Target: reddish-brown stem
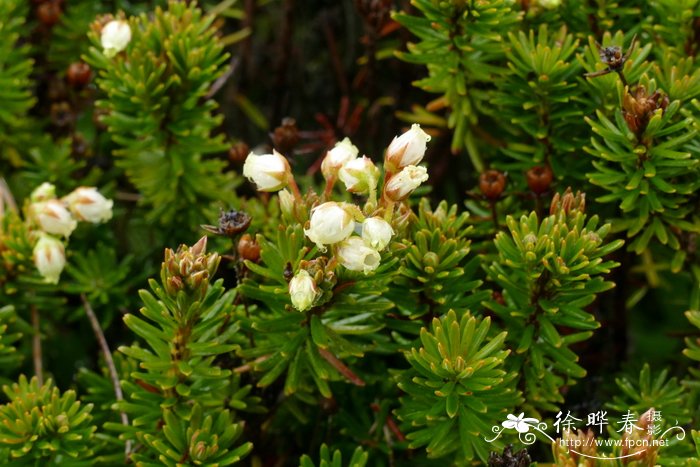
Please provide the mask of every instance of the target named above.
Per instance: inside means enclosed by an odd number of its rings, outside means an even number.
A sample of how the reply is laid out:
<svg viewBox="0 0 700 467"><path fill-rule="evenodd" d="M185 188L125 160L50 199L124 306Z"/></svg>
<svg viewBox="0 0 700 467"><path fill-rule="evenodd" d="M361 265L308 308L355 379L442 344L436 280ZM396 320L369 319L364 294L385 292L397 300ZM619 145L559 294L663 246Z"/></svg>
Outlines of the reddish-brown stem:
<svg viewBox="0 0 700 467"><path fill-rule="evenodd" d="M351 371L347 366L340 361L337 357L327 350L322 348L318 349L320 355L338 371L342 375L347 378L350 382L358 386L365 386L365 382Z"/></svg>
<svg viewBox="0 0 700 467"><path fill-rule="evenodd" d="M31 320L33 329L32 346L32 350L34 371L39 386L43 386L43 372L42 351L40 327L38 308L33 304L30 311L31 313Z"/></svg>

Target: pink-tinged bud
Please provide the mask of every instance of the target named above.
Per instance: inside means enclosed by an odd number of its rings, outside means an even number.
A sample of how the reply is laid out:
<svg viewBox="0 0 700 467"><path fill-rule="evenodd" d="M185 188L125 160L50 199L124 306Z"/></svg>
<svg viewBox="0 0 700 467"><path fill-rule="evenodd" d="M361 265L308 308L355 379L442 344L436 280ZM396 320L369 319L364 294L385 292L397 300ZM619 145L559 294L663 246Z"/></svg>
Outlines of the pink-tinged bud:
<svg viewBox="0 0 700 467"><path fill-rule="evenodd" d="M104 55L109 58L114 56L126 48L131 39L131 30L129 25L126 21L120 20L113 20L108 23L102 28L101 35L101 44L104 50Z"/></svg>
<svg viewBox="0 0 700 467"><path fill-rule="evenodd" d="M112 216L113 201L106 198L93 187L79 187L63 198L63 202L67 204L69 209L75 216L78 220L94 223L100 223L108 221Z"/></svg>
<svg viewBox="0 0 700 467"><path fill-rule="evenodd" d="M362 225L362 238L366 245L378 251L382 251L390 242L394 232L390 224L380 217L373 217L365 220Z"/></svg>
<svg viewBox="0 0 700 467"><path fill-rule="evenodd" d="M424 182L428 180L427 170L423 167L410 165L400 170L402 171L395 175L385 184L385 195L390 199L394 201L400 201L404 199Z"/></svg>
<svg viewBox="0 0 700 467"><path fill-rule="evenodd" d="M243 169L243 175L251 181L255 183L259 191L270 192L279 191L287 185L291 176L291 170L288 162L286 158L278 152L273 150L273 154L269 154L257 155L251 152L246 159Z"/></svg>
<svg viewBox="0 0 700 467"><path fill-rule="evenodd" d="M313 303L320 294L320 292L315 282L307 270L302 269L292 278L289 284L289 289L292 305L299 311L305 311L313 306Z"/></svg>
<svg viewBox="0 0 700 467"><path fill-rule="evenodd" d="M65 251L63 243L53 236L42 234L39 239L33 250L33 257L34 263L39 273L44 278L46 282L54 284L58 283L60 275L66 264Z"/></svg>
<svg viewBox="0 0 700 467"><path fill-rule="evenodd" d="M308 238L315 243L321 251L325 251L325 245L334 244L342 241L349 237L353 232L355 223L351 214L348 209L335 202L327 202L316 207L312 210L309 229L305 229L305 233Z"/></svg>
<svg viewBox="0 0 700 467"><path fill-rule="evenodd" d="M380 173L378 168L374 164L368 157L364 156L363 157L350 160L341 167L338 174L340 179L345 185L347 190L352 193L361 194L366 194L375 189L378 181Z"/></svg>
<svg viewBox="0 0 700 467"><path fill-rule="evenodd" d="M56 198L55 187L52 183L44 182L31 193L30 198L30 202L35 203L45 201Z"/></svg>
<svg viewBox="0 0 700 467"><path fill-rule="evenodd" d="M346 137L341 141L335 144L335 146L330 150L327 153L321 164L321 170L323 175L326 180L337 177L340 169L347 163L352 160L357 158L359 151L357 147L353 145L349 138Z"/></svg>
<svg viewBox="0 0 700 467"><path fill-rule="evenodd" d="M381 258L379 254L375 249L368 247L360 237L353 236L342 242L339 246L337 252L338 259L343 266L349 270L356 271L360 271L367 274L373 271L379 266Z"/></svg>
<svg viewBox="0 0 700 467"><path fill-rule="evenodd" d="M69 237L77 225L77 221L73 218L62 202L54 199L36 203L30 205L30 212L40 229L47 233L66 237Z"/></svg>
<svg viewBox="0 0 700 467"><path fill-rule="evenodd" d="M387 149L385 159L385 165L388 171L394 172L410 165L418 165L424 156L428 142L431 138L426 132L422 130L418 124L413 124L410 130L397 137L396 136Z"/></svg>

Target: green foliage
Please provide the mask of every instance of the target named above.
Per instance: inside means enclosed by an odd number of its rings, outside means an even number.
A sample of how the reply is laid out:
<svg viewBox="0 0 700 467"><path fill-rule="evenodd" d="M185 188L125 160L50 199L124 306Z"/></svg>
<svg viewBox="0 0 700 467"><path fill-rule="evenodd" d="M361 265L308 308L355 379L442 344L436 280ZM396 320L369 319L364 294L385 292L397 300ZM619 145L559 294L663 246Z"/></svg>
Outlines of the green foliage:
<svg viewBox="0 0 700 467"><path fill-rule="evenodd" d="M75 391L71 390L61 393L50 380L40 385L35 377L29 381L22 375L17 383L2 388L10 402L0 406L0 457L5 465L23 465L39 463L46 465L88 465L92 454L91 443L96 427L90 424L92 404L83 405L78 399Z"/></svg>
<svg viewBox="0 0 700 467"><path fill-rule="evenodd" d="M649 365L645 364L639 374L638 381L634 381L626 376L616 379L616 383L622 393L614 397L612 402L608 404L609 408L613 409L620 413L625 413L629 410L640 415L652 407L661 414L666 421L672 424L676 422L681 425L688 423L691 419L689 409L684 400L684 389L675 377L668 378L668 369L661 370L654 378Z"/></svg>
<svg viewBox="0 0 700 467"><path fill-rule="evenodd" d="M331 451L329 447L325 444L322 444L320 450L320 458L318 464L314 463L310 456L304 454L300 459L299 467L314 467L317 465L320 467L342 467L346 465L349 467L364 467L367 463L368 455L361 447L357 447L348 463L344 465L342 458L342 453L338 450Z"/></svg>
<svg viewBox="0 0 700 467"><path fill-rule="evenodd" d="M252 448L252 443L246 443L234 448L234 444L243 432L242 424L231 424L231 417L229 411L225 410L217 412L204 416L202 408L196 403L192 408L191 414L185 418L178 417L173 411L167 409L163 411L164 423L162 428L164 436L143 433L143 441L150 449L158 454L157 462L150 461L148 457L138 453L133 456L138 465L146 467L166 466L170 467L181 466L215 465L220 466L232 465L240 461Z"/></svg>
<svg viewBox="0 0 700 467"><path fill-rule="evenodd" d="M503 38L504 34L518 23L520 15L513 10L513 2L502 0L487 2L470 1L442 2L427 0L417 0L413 3L420 12L422 16L412 16L402 13L395 14L394 18L418 38L419 42L409 45L407 53L398 53L401 59L427 67L428 75L414 84L428 92L441 94L444 104L450 107L450 114L446 124L453 132L451 147L454 152L466 147L477 169L481 171L473 130L481 115L493 115L489 90L495 76L502 74L504 70L501 64L506 48Z"/></svg>
<svg viewBox="0 0 700 467"><path fill-rule="evenodd" d="M206 237L190 249L183 245L175 252L167 250L161 273L161 283L150 280L152 293L143 290L140 294L145 306L141 310L142 318L129 314L123 320L131 330L146 341L150 349L145 349L137 345L120 347L119 351L140 362L139 369L130 374L131 383L126 387L133 400L124 406L124 410L137 416L133 423L137 426L147 422L155 424L162 416L162 409L170 409L185 420L189 417L191 404L196 402L209 411L220 407L229 383L230 371L215 364L216 356L234 350L237 346L231 343L232 337L238 330L236 325L223 326L228 320L234 292L225 292L221 280L210 285L209 280L218 267L219 257L215 254L206 254ZM151 403L155 399L160 400L158 404Z"/></svg>
<svg viewBox="0 0 700 467"><path fill-rule="evenodd" d="M399 375L398 387L407 394L401 398L401 406L397 413L411 430L407 436L413 448L424 446L430 457L441 457L454 453L457 459L472 459L476 456L485 461L491 449L503 447L498 443L492 446L484 440L484 436L490 434L492 425L496 424L511 410L522 401L519 392L513 388L517 374L506 370L505 360L510 352L503 347L507 332L502 332L497 335L489 334L491 318L478 319L465 312L460 319L453 310L442 317L433 319L430 331L423 327L420 336L421 348L415 347L405 354L412 369Z"/></svg>
<svg viewBox="0 0 700 467"><path fill-rule="evenodd" d="M586 220L584 196L567 192L562 198L556 197L552 204L552 214L540 221L534 212L518 221L511 217L507 219L509 233L499 232L494 241L499 253L498 259L488 266L489 277L502 288L503 303L494 300L487 303L488 307L496 313L508 332L508 342L515 354L509 360L510 368L522 374L527 403L536 408L554 410L564 400L558 389L585 376L587 371L577 364L578 357L569 347L573 344L589 338L600 325L585 308L595 300L596 295L615 286L601 277L620 264L605 260L605 256L622 246L622 240L603 243L611 225L598 226L599 220L596 215ZM563 326L578 331L564 334Z"/></svg>
<svg viewBox="0 0 700 467"><path fill-rule="evenodd" d="M131 19L132 38L125 51L112 58L105 57L96 31L90 34L94 44L85 58L99 71L98 84L105 96L97 105L106 112L103 120L118 147L114 152L116 161L143 196L141 202L151 207L147 218L169 224L176 218L180 224L192 227L214 217L215 209L211 202L219 200L232 202L233 176L225 171L223 161L204 157L227 149L221 136L211 136L221 122L221 117L213 114L217 105L208 95L211 85L224 72L223 65L227 57L212 25L214 17L205 15L192 4L188 6L185 2L169 2L167 10L157 9L153 18L146 15Z"/></svg>
<svg viewBox="0 0 700 467"><path fill-rule="evenodd" d="M410 227L409 237L406 241L406 252L402 260L398 276L394 282L397 287L390 291L388 296L396 303L402 313L412 320L428 315L428 319L445 314L450 309L469 309L489 297L488 291L478 290L483 282L474 277L479 265L479 259L469 255L471 241L469 237L474 228L468 225L469 214L465 212L458 214L456 205L450 206L445 202L441 202L436 209L432 210L428 199L423 198L418 208L418 218Z"/></svg>
<svg viewBox="0 0 700 467"><path fill-rule="evenodd" d="M503 117L509 119L511 124L525 134L512 139L503 152L515 159L516 163L505 165L510 169L527 169L534 164L553 163L555 172L559 173L562 168L560 164L570 165L576 158L575 151L580 145L576 137L581 131L583 110L577 78L581 72L581 65L572 59L579 42L562 26L556 33L550 34L547 25L543 23L537 31L509 33L510 48L506 55L511 73L502 75L499 85L499 92L494 102L504 110Z"/></svg>
<svg viewBox="0 0 700 467"><path fill-rule="evenodd" d="M591 139L592 146L586 150L598 159L592 163L597 171L588 175L590 182L603 188L611 193L597 198L601 202L616 202L626 218L616 222L616 229L627 230L627 237L636 237L629 247L637 253L644 251L652 237L676 250L680 248L678 231L697 232L700 227L699 220L692 214L691 195L700 185L697 175L700 162L700 149L692 141L697 132L690 127L690 120L677 118L681 103L677 100L669 103L657 92L655 80L643 79L634 92L619 87L619 98L623 109L615 110L612 121L603 112L597 111L597 120L587 119L593 130L600 137ZM677 270L682 263L682 259L674 262Z"/></svg>
<svg viewBox="0 0 700 467"><path fill-rule="evenodd" d="M326 269L328 265L326 258L310 259L315 251L304 245L304 235L299 225L279 228L274 241L260 239L261 253L261 264L246 262L247 267L257 276L247 278L240 287L240 292L249 299L261 300L267 307L256 309L241 321L243 329L256 335L254 347L241 349L240 356L252 363L255 371L263 373L257 384L261 388L271 385L286 371L284 390L287 395L316 387L324 397L331 397L332 392L328 382L346 378L355 384L365 385L342 360L361 357L381 340L377 333L383 326L381 317L393 304L380 296L388 287L388 281L395 272L394 263L389 261L379 267L371 277L349 272L336 274ZM291 307L285 271L295 271L302 262L318 276L324 278L319 282L325 291L318 306L302 313ZM341 288L342 293L331 293L334 287Z"/></svg>
<svg viewBox="0 0 700 467"><path fill-rule="evenodd" d="M22 334L14 329L14 324L16 320L16 316L14 308L8 305L0 308L0 367L5 372L18 366L22 359L22 354L18 353L15 344L21 339Z"/></svg>
<svg viewBox="0 0 700 467"><path fill-rule="evenodd" d="M28 110L36 103L31 91L30 75L32 71L33 61L29 56L30 46L21 40L21 33L24 32L27 7L27 2L20 0L7 0L0 3L0 100L2 104L0 108L0 156L5 160L0 167L6 167L5 162L9 161L12 165L19 165L22 159L22 155L33 121L27 116Z"/></svg>

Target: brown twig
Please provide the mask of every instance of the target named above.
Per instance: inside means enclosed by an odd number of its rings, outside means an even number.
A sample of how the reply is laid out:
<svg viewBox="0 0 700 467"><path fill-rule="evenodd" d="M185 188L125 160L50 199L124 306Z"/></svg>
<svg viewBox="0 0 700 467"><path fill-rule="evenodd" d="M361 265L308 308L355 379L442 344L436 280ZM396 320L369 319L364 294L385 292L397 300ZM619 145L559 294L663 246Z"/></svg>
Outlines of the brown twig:
<svg viewBox="0 0 700 467"><path fill-rule="evenodd" d="M81 299L88 318L96 337L106 363L114 389L115 395L117 401L123 401L124 399L118 374L110 349L99 322L85 294L81 294ZM120 417L122 422L125 426L129 426L129 419L125 412L120 411ZM131 441L127 440L125 450L125 455L128 459L131 449Z"/></svg>
<svg viewBox="0 0 700 467"><path fill-rule="evenodd" d="M38 309L35 305L31 305L31 320L33 329L32 346L32 350L34 370L39 386L43 386L43 374L42 351Z"/></svg>
<svg viewBox="0 0 700 467"><path fill-rule="evenodd" d="M334 355L326 349L320 348L318 350L320 355L329 363L341 374L349 380L349 381L357 386L365 386L366 383L358 376L351 371L347 366Z"/></svg>

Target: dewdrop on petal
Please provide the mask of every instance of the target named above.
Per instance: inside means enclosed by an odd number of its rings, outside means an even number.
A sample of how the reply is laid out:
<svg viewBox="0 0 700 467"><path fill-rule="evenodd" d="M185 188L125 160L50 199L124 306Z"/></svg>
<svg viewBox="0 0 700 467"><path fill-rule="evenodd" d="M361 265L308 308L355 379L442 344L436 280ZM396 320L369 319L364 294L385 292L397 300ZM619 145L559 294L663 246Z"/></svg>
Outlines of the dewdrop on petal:
<svg viewBox="0 0 700 467"><path fill-rule="evenodd" d="M362 225L362 238L366 245L378 251L382 251L390 242L394 232L390 224L380 217L373 217L365 220Z"/></svg>
<svg viewBox="0 0 700 467"><path fill-rule="evenodd" d="M361 194L365 194L376 188L380 173L378 168L374 164L368 157L364 156L363 157L350 160L342 166L338 173L339 178L345 185L347 190L352 193Z"/></svg>
<svg viewBox="0 0 700 467"><path fill-rule="evenodd" d="M327 153L321 164L321 170L323 175L326 180L337 177L340 169L347 163L352 160L357 158L359 151L357 147L353 145L349 138L346 137L341 141L335 144L335 146L330 150Z"/></svg>
<svg viewBox="0 0 700 467"><path fill-rule="evenodd" d="M395 175L386 183L384 191L386 196L393 201L400 201L404 199L424 182L428 180L428 175L425 167L409 165L401 170L402 171Z"/></svg>
<svg viewBox="0 0 700 467"><path fill-rule="evenodd" d="M367 274L373 271L379 266L381 258L379 253L374 249L367 246L362 238L356 236L352 236L340 244L337 251L337 257L341 264L349 270L356 271L360 271Z"/></svg>
<svg viewBox="0 0 700 467"><path fill-rule="evenodd" d="M302 269L293 277L289 283L289 291L292 304L298 311L305 311L311 307L320 293L315 282L308 271Z"/></svg>
<svg viewBox="0 0 700 467"><path fill-rule="evenodd" d="M427 143L431 138L426 132L421 129L419 124L413 124L409 130L393 140L387 149L385 159L385 163L387 170L396 171L408 166L419 164L423 158L427 147Z"/></svg>
<svg viewBox="0 0 700 467"><path fill-rule="evenodd" d="M255 183L259 191L270 192L278 191L287 186L291 175L291 170L286 158L274 149L272 154L257 155L251 152L246 159L243 168L243 175L251 181Z"/></svg>
<svg viewBox="0 0 700 467"><path fill-rule="evenodd" d="M54 284L58 283L60 275L66 264L65 251L63 243L55 237L46 234L42 234L39 239L33 250L33 261L40 275L44 278L46 282Z"/></svg>
<svg viewBox="0 0 700 467"><path fill-rule="evenodd" d="M79 187L62 199L76 218L80 220L96 224L108 221L112 216L113 201L106 198L94 187Z"/></svg>
<svg viewBox="0 0 700 467"><path fill-rule="evenodd" d="M29 209L32 216L41 230L46 233L57 235L65 237L69 237L77 225L77 222L62 202L54 199L50 200L31 204Z"/></svg>
<svg viewBox="0 0 700 467"><path fill-rule="evenodd" d="M310 224L309 228L304 231L307 237L316 244L321 251L325 251L325 245L338 243L349 237L353 232L355 225L353 218L349 211L336 202L327 202L314 208L311 213Z"/></svg>
<svg viewBox="0 0 700 467"><path fill-rule="evenodd" d="M124 50L127 46L131 39L131 30L129 24L123 20L113 20L103 26L101 33L101 44L104 50L104 54L109 58Z"/></svg>

